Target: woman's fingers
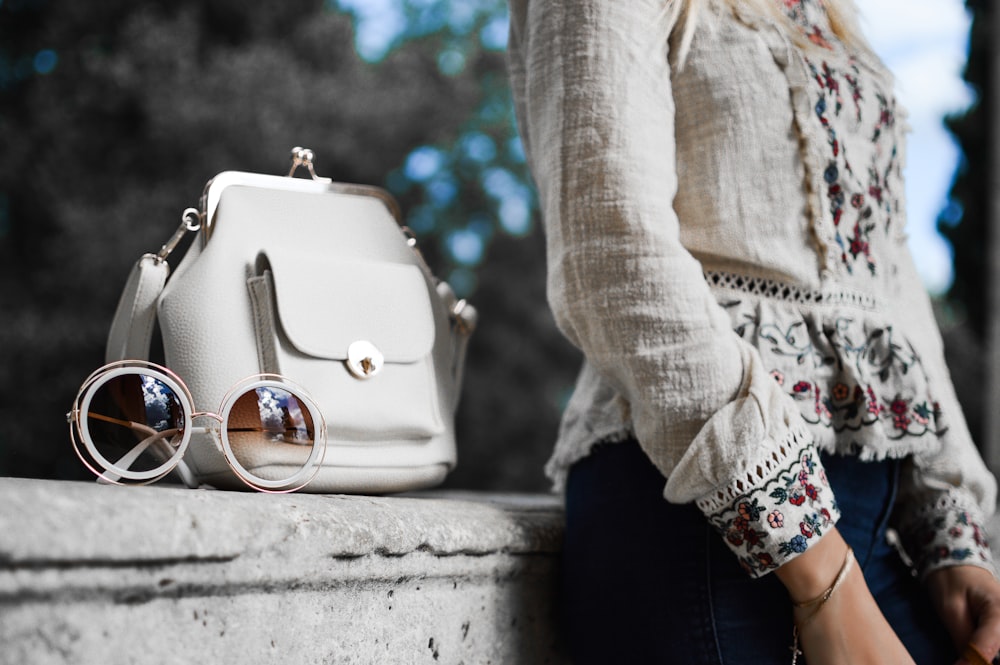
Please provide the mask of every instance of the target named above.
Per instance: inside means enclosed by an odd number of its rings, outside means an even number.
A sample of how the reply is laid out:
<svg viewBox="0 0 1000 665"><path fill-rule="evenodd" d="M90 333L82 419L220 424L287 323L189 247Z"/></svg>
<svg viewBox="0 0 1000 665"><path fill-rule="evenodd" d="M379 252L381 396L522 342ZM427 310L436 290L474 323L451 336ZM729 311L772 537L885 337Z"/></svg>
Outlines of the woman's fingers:
<svg viewBox="0 0 1000 665"><path fill-rule="evenodd" d="M980 588L972 591L973 596L969 602L975 628L967 641L967 646L971 647L973 651L972 655L980 656L988 663L992 661L1000 651L1000 597L987 593L982 593Z"/></svg>
<svg viewBox="0 0 1000 665"><path fill-rule="evenodd" d="M955 566L932 572L928 578L928 585L936 607L961 656L957 662L961 665L980 665L982 661L990 664L1000 651L1000 584L989 570L973 566Z"/></svg>

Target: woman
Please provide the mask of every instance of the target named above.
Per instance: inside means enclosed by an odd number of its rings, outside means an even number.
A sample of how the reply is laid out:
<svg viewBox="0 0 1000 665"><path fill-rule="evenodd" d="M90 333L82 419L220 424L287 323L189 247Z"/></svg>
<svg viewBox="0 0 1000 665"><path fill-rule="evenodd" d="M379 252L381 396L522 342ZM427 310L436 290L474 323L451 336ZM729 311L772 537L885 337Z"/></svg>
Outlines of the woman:
<svg viewBox="0 0 1000 665"><path fill-rule="evenodd" d="M803 658L816 664L986 662L1000 650L1000 591L982 528L996 501L996 483L978 456L956 401L930 306L905 246L902 176L904 117L893 98L891 77L858 34L847 0L511 0L510 70L520 128L540 197L548 244L549 300L561 329L586 356L548 471L567 496L565 592L569 633L576 662L775 663ZM887 540L897 533L910 565Z"/></svg>

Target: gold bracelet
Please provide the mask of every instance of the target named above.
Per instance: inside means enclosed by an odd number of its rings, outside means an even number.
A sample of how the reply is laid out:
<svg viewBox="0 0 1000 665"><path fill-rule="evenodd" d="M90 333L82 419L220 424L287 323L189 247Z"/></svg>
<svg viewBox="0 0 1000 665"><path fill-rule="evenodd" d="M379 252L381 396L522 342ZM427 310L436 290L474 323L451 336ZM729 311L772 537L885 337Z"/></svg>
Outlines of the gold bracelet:
<svg viewBox="0 0 1000 665"><path fill-rule="evenodd" d="M840 570L832 585L817 597L811 600L793 604L796 609L808 608L817 605L821 606L827 602L833 594L843 582L850 570L854 561L853 550L850 546L848 546L844 561ZM803 624L813 617L819 610L818 606L803 622Z"/></svg>
<svg viewBox="0 0 1000 665"><path fill-rule="evenodd" d="M800 622L796 623L793 628L792 665L796 665L799 656L803 653L799 648L799 638L800 630L812 620L822 609L845 580L851 569L855 560L852 547L848 546L844 561L840 570L831 586L818 596L813 599L799 603L792 603L796 609L815 608Z"/></svg>

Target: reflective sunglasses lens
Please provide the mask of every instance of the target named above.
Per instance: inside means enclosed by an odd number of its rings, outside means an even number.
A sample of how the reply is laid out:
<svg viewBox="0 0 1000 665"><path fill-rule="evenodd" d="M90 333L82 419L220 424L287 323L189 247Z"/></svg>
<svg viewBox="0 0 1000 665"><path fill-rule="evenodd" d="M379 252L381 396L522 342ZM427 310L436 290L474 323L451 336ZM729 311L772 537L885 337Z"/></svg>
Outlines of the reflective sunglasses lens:
<svg viewBox="0 0 1000 665"><path fill-rule="evenodd" d="M313 450L317 443L315 423L307 404L289 391L277 386L266 385L254 388L241 395L233 404L225 425L230 448L237 464L254 478L248 479L268 489L291 489L282 484L302 478L306 469L310 466Z"/></svg>
<svg viewBox="0 0 1000 665"><path fill-rule="evenodd" d="M185 425L181 400L172 388L157 377L140 373L129 373L115 376L101 384L94 392L81 421L86 429L85 436L91 445L86 446L89 457L97 469L105 469L107 480L124 483L146 482L156 479L171 469L180 455Z"/></svg>

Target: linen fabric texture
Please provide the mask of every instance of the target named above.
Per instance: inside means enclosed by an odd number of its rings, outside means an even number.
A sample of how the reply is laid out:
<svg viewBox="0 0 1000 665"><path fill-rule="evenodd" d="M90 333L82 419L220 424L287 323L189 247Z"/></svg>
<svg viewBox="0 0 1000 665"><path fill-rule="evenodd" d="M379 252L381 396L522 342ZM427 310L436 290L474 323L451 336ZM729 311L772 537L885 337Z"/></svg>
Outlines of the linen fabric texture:
<svg viewBox="0 0 1000 665"><path fill-rule="evenodd" d="M903 181L905 114L893 97L891 76L870 49L837 41L817 0L783 2L788 21L707 5L682 64L678 57L679 31L664 0L512 0L509 67L519 126L539 195L547 240L548 298L560 329L586 356L547 471L560 488L570 467L598 443L635 438L665 479L664 498L673 503L695 502L752 576L763 575L806 550L839 518L836 498L826 479L819 450L870 460L903 460L895 525L920 573L953 564L992 565L982 525L996 503L996 484L974 446L954 393L930 303L906 247Z"/></svg>

